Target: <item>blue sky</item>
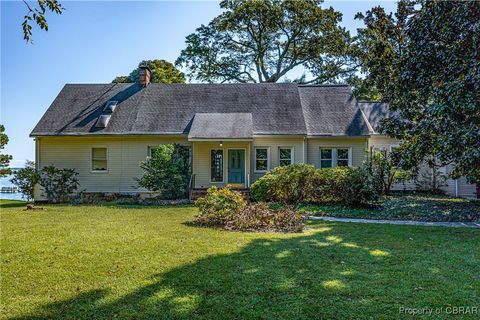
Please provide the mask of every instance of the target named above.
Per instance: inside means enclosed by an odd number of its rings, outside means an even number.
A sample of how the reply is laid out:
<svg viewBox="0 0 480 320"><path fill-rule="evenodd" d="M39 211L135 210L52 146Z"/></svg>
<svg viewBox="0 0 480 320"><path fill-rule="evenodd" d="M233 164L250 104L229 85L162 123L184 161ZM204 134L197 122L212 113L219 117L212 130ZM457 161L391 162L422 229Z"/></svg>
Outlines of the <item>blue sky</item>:
<svg viewBox="0 0 480 320"><path fill-rule="evenodd" d="M26 6L20 1L0 1L1 16L1 98L0 123L4 124L10 141L4 152L14 155L12 166L22 166L26 159L34 160L34 142L28 135L65 83L109 83L116 75L126 75L143 59L163 59L173 62L184 47L184 38L202 24L206 24L220 12L218 1L152 1L148 2L132 1L60 1L66 9L62 15L49 14L47 18L50 30L46 33L33 26L34 45L25 44L21 28L22 19L26 11ZM360 1L327 1L325 5L330 6L343 13L343 25L353 33L362 23L353 19L356 12L365 11L376 5L381 5L390 11L395 10L395 3L391 1Z"/></svg>

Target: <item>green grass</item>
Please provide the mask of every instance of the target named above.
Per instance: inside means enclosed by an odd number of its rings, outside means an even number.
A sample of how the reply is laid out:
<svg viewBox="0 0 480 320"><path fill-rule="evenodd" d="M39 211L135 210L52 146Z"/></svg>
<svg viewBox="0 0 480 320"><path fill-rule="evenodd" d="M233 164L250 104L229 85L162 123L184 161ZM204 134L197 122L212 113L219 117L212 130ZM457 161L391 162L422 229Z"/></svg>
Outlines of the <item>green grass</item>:
<svg viewBox="0 0 480 320"><path fill-rule="evenodd" d="M232 319L236 318L263 319L404 319L405 315L399 313L399 307L425 307L480 306L480 230L459 228L444 228L319 222L310 224L308 230L301 234L243 233L195 227L189 224L197 209L190 207L51 206L41 211L25 211L14 202L3 202L0 210L1 234L1 302L0 319L43 319L47 318L86 319L193 319ZM436 316L425 316L424 319L447 318L445 313ZM457 318L474 319L478 316L471 315Z"/></svg>
<svg viewBox="0 0 480 320"><path fill-rule="evenodd" d="M303 205L300 210L304 212L313 213L318 216L344 217L353 218L380 219L414 220L423 221L435 221L480 222L480 201L445 196L425 195L399 195L393 196L383 197L377 207L369 208L351 208L333 205Z"/></svg>

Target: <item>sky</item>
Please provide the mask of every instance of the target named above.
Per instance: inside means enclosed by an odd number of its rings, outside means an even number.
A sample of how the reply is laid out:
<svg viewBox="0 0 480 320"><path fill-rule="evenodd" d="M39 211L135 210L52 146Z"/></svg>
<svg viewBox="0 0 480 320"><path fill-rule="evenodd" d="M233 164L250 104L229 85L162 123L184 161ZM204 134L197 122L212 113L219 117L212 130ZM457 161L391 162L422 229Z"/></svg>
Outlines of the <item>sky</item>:
<svg viewBox="0 0 480 320"><path fill-rule="evenodd" d="M48 14L49 32L42 31L34 25L32 29L34 44L28 44L24 41L21 26L26 10L25 4L20 1L0 0L1 27L0 100L0 123L4 125L10 140L3 152L14 156L10 167L22 167L26 159L34 160L34 140L28 136L35 125L66 83L110 83L117 75L127 75L143 59L164 59L173 63L185 45L185 37L202 24L207 24L221 12L217 1L59 1L66 9L62 15ZM324 6L330 6L343 13L342 25L355 34L356 28L361 27L363 23L353 18L356 13L380 5L389 11L395 11L395 1L345 1L331 0L325 2Z"/></svg>

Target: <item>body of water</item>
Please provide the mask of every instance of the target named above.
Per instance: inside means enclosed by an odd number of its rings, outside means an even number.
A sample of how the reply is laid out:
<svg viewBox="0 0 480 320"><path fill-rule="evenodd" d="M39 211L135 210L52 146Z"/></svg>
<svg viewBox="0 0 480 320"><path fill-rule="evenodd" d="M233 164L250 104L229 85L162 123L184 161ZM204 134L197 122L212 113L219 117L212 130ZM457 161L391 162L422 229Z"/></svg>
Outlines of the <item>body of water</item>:
<svg viewBox="0 0 480 320"><path fill-rule="evenodd" d="M25 200L22 193L18 192L14 193L1 193L0 191L0 199L19 200ZM13 177L13 175L6 175L8 176L0 177L0 188L4 186L9 187L14 186L10 181Z"/></svg>

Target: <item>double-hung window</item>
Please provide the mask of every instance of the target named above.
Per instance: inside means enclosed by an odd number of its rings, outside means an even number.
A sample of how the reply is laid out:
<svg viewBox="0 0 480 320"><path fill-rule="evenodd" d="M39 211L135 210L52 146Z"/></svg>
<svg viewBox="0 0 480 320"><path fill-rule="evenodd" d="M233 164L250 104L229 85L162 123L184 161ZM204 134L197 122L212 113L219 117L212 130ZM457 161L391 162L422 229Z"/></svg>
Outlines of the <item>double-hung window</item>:
<svg viewBox="0 0 480 320"><path fill-rule="evenodd" d="M157 151L158 147L148 147L148 157L152 157L155 153Z"/></svg>
<svg viewBox="0 0 480 320"><path fill-rule="evenodd" d="M99 172L106 172L108 168L107 152L107 148L92 148L91 154L92 164L91 162L91 167L92 171Z"/></svg>
<svg viewBox="0 0 480 320"><path fill-rule="evenodd" d="M333 149L331 148L321 148L320 151L320 167L323 168L328 168L333 167Z"/></svg>
<svg viewBox="0 0 480 320"><path fill-rule="evenodd" d="M291 165L293 162L293 148L291 147L280 147L279 150L279 164L280 166L284 166Z"/></svg>
<svg viewBox="0 0 480 320"><path fill-rule="evenodd" d="M338 166L351 166L351 159L350 148L320 148L320 168L326 168Z"/></svg>
<svg viewBox="0 0 480 320"><path fill-rule="evenodd" d="M266 172L268 171L269 163L269 149L265 147L255 147L255 172Z"/></svg>
<svg viewBox="0 0 480 320"><path fill-rule="evenodd" d="M337 151L337 166L349 166L349 149L347 148L339 148L335 150Z"/></svg>
<svg viewBox="0 0 480 320"><path fill-rule="evenodd" d="M223 150L221 149L213 149L215 150L211 150L211 182L222 182L224 181L223 170Z"/></svg>

